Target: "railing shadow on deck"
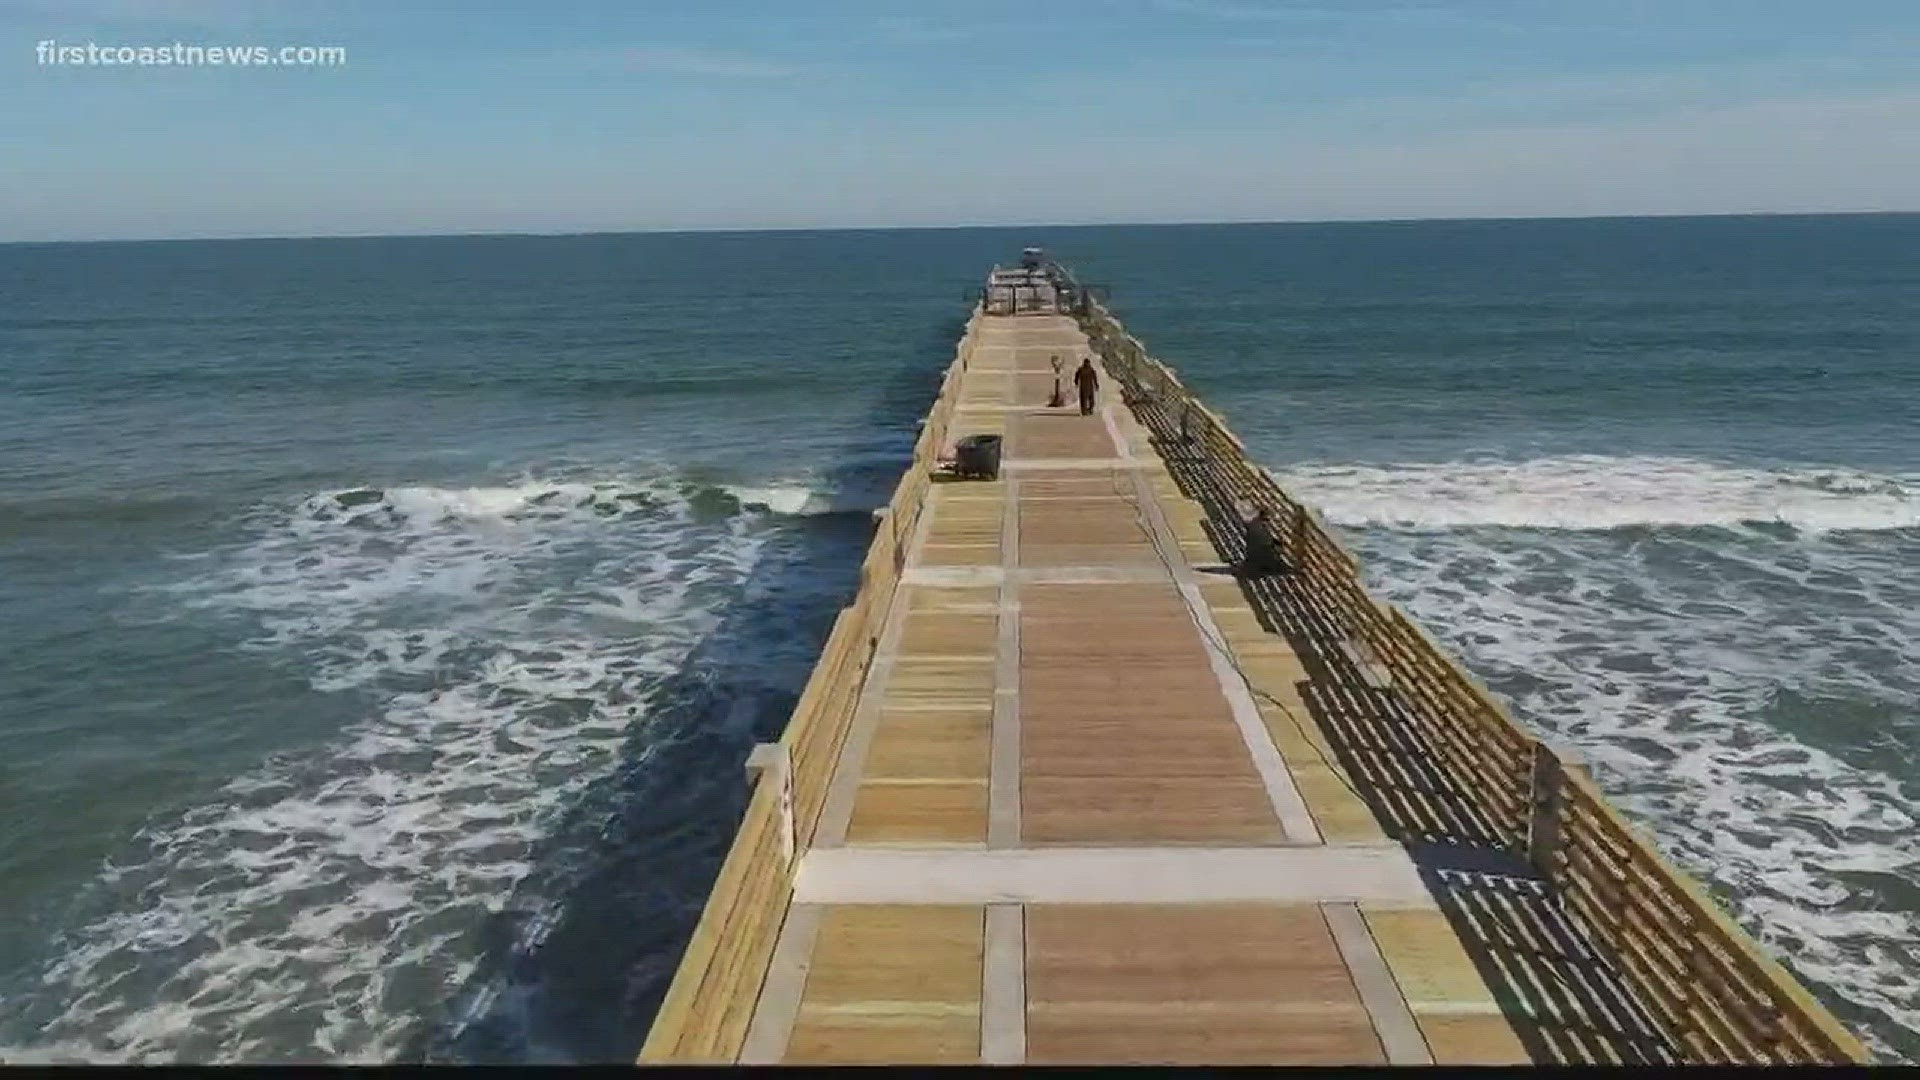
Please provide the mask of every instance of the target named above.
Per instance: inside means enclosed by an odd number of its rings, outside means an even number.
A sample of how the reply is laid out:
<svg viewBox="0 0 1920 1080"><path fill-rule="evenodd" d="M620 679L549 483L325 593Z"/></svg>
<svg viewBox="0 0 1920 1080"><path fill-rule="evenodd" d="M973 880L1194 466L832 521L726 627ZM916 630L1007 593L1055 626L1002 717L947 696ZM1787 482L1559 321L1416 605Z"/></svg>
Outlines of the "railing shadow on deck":
<svg viewBox="0 0 1920 1080"><path fill-rule="evenodd" d="M534 867L492 926L475 971L453 996L441 1021L421 1034L398 1060L437 1063L633 1063L680 963L753 791L742 765L754 743L779 737L841 608L858 590L860 564L876 528L869 507L861 505L801 519L754 569L736 602L650 698L649 719L630 734L617 770L586 789L566 820L531 858ZM882 504L911 453L916 421L937 391L959 327L949 320L930 332L900 373L885 386L868 423L860 425L846 459L821 474L828 487L872 486Z"/></svg>
<svg viewBox="0 0 1920 1080"><path fill-rule="evenodd" d="M1536 876L1495 871L1445 868L1448 858L1410 846L1423 877L1529 1055L1538 1063L1666 1064L1680 1060L1673 1047L1629 991L1614 966L1595 950Z"/></svg>
<svg viewBox="0 0 1920 1080"><path fill-rule="evenodd" d="M1405 844L1433 895L1530 1056L1538 1063L1663 1063L1679 1060L1668 1040L1642 1009L1618 972L1571 922L1531 865L1503 845L1496 827L1437 764L1439 754L1391 691L1371 684L1342 645L1348 636L1333 614L1320 609L1290 573L1250 576L1235 572L1234 579L1264 628L1290 644L1308 678L1298 689L1311 722L1332 752L1334 765L1391 838ZM1181 491L1205 510L1205 532L1226 565L1237 566L1246 555L1235 499L1207 453L1183 440L1176 421L1149 399L1130 401Z"/></svg>
<svg viewBox="0 0 1920 1080"><path fill-rule="evenodd" d="M1301 693L1310 714L1335 750L1340 763L1391 837L1403 840L1498 849L1501 841L1494 826L1437 765L1438 752L1424 733L1403 718L1403 708L1392 693L1370 685L1338 646L1344 635L1281 577L1241 578L1242 589L1265 629L1287 641L1306 666L1309 678Z"/></svg>

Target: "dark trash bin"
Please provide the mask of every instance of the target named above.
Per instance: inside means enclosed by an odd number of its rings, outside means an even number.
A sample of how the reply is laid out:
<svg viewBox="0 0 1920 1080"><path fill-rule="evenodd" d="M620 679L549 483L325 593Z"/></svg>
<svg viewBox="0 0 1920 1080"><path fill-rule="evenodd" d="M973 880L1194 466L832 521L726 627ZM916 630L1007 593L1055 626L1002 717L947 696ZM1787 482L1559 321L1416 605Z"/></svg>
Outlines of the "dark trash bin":
<svg viewBox="0 0 1920 1080"><path fill-rule="evenodd" d="M959 475L992 479L998 476L1001 457L1002 435L982 434L964 437L956 443L955 464L954 471Z"/></svg>

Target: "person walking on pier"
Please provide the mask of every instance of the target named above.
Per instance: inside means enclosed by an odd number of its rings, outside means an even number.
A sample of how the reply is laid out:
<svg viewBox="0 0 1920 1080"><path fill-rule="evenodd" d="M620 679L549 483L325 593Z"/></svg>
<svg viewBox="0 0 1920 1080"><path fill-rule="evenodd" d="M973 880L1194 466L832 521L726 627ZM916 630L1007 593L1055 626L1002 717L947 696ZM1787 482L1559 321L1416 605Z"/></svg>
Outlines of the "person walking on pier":
<svg viewBox="0 0 1920 1080"><path fill-rule="evenodd" d="M1093 412L1099 379L1089 357L1084 359L1074 374L1074 381L1078 389L1081 416L1089 415Z"/></svg>

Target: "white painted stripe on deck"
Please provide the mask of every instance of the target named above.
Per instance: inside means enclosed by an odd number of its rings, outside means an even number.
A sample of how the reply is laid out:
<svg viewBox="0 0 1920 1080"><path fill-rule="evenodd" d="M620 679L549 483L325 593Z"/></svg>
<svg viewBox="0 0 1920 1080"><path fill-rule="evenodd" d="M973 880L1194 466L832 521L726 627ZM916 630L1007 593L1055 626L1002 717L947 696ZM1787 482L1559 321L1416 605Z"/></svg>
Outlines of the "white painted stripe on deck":
<svg viewBox="0 0 1920 1080"><path fill-rule="evenodd" d="M1018 904L994 904L986 907L982 995L981 1000L981 1059L984 1064L1023 1064L1026 1059L1026 1019L1024 911Z"/></svg>
<svg viewBox="0 0 1920 1080"><path fill-rule="evenodd" d="M953 406L967 413L1020 413L1029 417L1063 417L1068 414L1068 405L1061 405L1056 409L1027 402L970 402ZM969 371L986 375L1047 375L1042 371L1013 371L1004 367L970 367Z"/></svg>
<svg viewBox="0 0 1920 1080"><path fill-rule="evenodd" d="M1026 457L1018 460L1002 460L1002 471L1010 473L1033 471L1088 471L1147 470L1162 467L1160 462L1136 458L1038 457Z"/></svg>
<svg viewBox="0 0 1920 1080"><path fill-rule="evenodd" d="M1407 908L1435 908L1435 903L1406 852L1398 845L1365 845L1266 847L1058 847L1005 849L869 846L811 850L802 859L795 880L795 902L830 904L1173 903L1236 902L1307 903L1341 901Z"/></svg>
<svg viewBox="0 0 1920 1080"><path fill-rule="evenodd" d="M1021 744L1018 689L1020 659L1018 593L1019 577L1008 571L1002 575L996 630L995 694L990 736L988 845L994 847L1011 847L1020 844ZM1009 571L1018 564L1019 536L1019 480L1011 478L1006 482L1001 539L1002 570Z"/></svg>
<svg viewBox="0 0 1920 1080"><path fill-rule="evenodd" d="M1157 496L1138 472L1130 477L1148 530L1154 535L1195 624L1213 672L1276 815L1290 841L1320 843L1324 839L1263 719L1247 682L1223 647L1225 638L1202 595L1178 539L1167 522ZM1110 404L1101 413L1112 441L1123 456L1132 454Z"/></svg>
<svg viewBox="0 0 1920 1080"><path fill-rule="evenodd" d="M1133 568L1117 566L1100 566L1068 567L1025 568L1017 572L1023 584L1033 585L1054 584L1171 584L1165 571L1160 568Z"/></svg>
<svg viewBox="0 0 1920 1080"><path fill-rule="evenodd" d="M1390 1064L1401 1065L1432 1065L1434 1058L1404 997L1358 907L1350 902L1325 903L1322 911Z"/></svg>
<svg viewBox="0 0 1920 1080"><path fill-rule="evenodd" d="M996 566L956 568L908 568L902 578L902 584L937 588L996 587L1010 574L1022 585L1065 584L1136 584L1151 583L1172 584L1166 571L1155 564L1152 568L1096 565L1090 566L1063 566L1004 569Z"/></svg>
<svg viewBox="0 0 1920 1080"><path fill-rule="evenodd" d="M1134 458L1129 440L1124 437L1120 430L1112 402L1104 403L1099 410L1102 422L1108 434L1111 444L1115 447L1116 455L1120 460L1133 460Z"/></svg>
<svg viewBox="0 0 1920 1080"><path fill-rule="evenodd" d="M956 588L967 587L997 587L1005 575L999 566L936 568L910 566L904 570L900 580L903 585Z"/></svg>
<svg viewBox="0 0 1920 1080"><path fill-rule="evenodd" d="M1245 678L1217 642L1225 640L1196 584L1186 580L1179 584L1193 618L1202 627L1202 643L1255 767L1261 777L1277 816L1290 840L1318 843L1324 839L1260 713Z"/></svg>
<svg viewBox="0 0 1920 1080"><path fill-rule="evenodd" d="M820 907L795 902L789 906L740 1055L739 1064L777 1064L784 1057L799 1009L823 911Z"/></svg>

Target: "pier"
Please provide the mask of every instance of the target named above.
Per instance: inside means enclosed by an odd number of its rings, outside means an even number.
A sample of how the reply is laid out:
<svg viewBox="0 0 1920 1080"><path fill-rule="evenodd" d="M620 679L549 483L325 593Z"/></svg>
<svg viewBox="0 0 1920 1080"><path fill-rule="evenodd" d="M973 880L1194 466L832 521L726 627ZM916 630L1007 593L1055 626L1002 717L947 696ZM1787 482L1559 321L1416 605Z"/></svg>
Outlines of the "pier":
<svg viewBox="0 0 1920 1080"><path fill-rule="evenodd" d="M640 1063L1429 1064L1556 1062L1853 1062L1867 1055L1825 1008L1611 807L1590 778L1524 729L1408 616L1365 592L1357 562L1319 518L1254 465L1234 434L1062 267L992 270L893 498L878 520L854 602L841 613L785 733L746 762L752 799L642 1052ZM999 435L1001 466L993 479L951 477L940 467L960 437ZM1084 355L1096 358L1102 383L1093 415L1046 403Z"/></svg>

